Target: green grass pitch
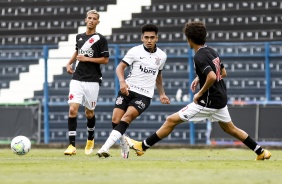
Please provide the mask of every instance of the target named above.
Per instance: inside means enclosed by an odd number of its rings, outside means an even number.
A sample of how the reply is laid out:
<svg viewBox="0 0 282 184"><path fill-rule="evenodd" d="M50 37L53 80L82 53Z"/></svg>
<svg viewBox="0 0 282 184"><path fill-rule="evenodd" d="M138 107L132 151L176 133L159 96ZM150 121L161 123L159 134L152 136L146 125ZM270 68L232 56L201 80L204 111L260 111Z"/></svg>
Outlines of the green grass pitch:
<svg viewBox="0 0 282 184"><path fill-rule="evenodd" d="M21 156L15 155L9 148L4 148L0 150L0 183L3 184L50 184L76 184L84 183L107 184L179 184L186 184L190 183L199 184L236 184L240 183L247 184L274 184L281 183L282 179L282 150L271 150L272 156L270 160L262 161L254 161L255 155L250 149L217 149L213 148L207 149L191 149L186 148L180 149L157 149L151 148L142 157L137 157L131 149L130 159L125 160L120 157L120 149L110 149L112 157L104 159L98 158L95 154L97 150L96 148L91 156L85 155L83 149L77 149L77 155L71 156L63 156L64 149L53 149L33 148L27 155Z"/></svg>

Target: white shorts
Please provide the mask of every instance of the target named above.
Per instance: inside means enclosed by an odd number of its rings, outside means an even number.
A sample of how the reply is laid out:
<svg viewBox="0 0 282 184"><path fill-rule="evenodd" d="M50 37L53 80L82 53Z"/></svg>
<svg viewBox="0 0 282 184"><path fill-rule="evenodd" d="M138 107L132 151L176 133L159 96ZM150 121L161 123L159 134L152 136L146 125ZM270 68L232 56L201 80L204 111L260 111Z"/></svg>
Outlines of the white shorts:
<svg viewBox="0 0 282 184"><path fill-rule="evenodd" d="M71 80L70 82L68 103L78 103L82 105L91 110L94 110L96 106L97 102L98 95L99 91L99 87L100 87L98 82L84 82L75 80Z"/></svg>
<svg viewBox="0 0 282 184"><path fill-rule="evenodd" d="M231 118L227 106L221 109L216 109L204 107L194 103L194 102L187 105L187 106L181 109L178 113L180 117L183 121L191 121L195 122L202 121L208 119L212 122L221 121L219 122L224 122L226 123L231 121Z"/></svg>

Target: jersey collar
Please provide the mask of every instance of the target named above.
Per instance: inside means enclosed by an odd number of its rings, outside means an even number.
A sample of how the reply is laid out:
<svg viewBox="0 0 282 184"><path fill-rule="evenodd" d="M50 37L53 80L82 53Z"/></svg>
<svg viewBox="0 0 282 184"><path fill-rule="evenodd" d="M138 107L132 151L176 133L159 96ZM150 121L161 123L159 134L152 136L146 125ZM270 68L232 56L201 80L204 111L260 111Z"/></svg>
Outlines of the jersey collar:
<svg viewBox="0 0 282 184"><path fill-rule="evenodd" d="M157 50L157 46L155 44L155 48L151 51L148 49L143 45L144 49L148 52L151 53L155 53Z"/></svg>

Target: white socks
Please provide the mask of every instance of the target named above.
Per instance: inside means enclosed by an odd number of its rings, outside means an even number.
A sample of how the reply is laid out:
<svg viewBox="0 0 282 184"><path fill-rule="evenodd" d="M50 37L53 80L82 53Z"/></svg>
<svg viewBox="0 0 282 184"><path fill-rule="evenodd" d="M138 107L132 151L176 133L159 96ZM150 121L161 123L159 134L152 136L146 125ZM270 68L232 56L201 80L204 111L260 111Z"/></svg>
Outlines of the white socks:
<svg viewBox="0 0 282 184"><path fill-rule="evenodd" d="M121 135L121 133L115 130L111 130L113 131L110 133L110 135L103 146L102 145L102 149L106 150L108 151L111 146L115 144L118 139L120 139L122 142L121 138L122 139L123 136L123 140L125 142L124 136Z"/></svg>

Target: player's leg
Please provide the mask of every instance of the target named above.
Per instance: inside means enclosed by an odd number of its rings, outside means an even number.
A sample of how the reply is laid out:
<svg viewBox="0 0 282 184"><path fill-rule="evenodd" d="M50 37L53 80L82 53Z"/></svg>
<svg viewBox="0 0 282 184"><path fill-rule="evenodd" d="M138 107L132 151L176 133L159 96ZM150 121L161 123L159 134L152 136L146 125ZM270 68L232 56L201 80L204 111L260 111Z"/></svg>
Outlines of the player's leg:
<svg viewBox="0 0 282 184"><path fill-rule="evenodd" d="M69 144L68 148L64 151L64 154L67 155L75 155L76 153L75 141L76 137L77 119L77 114L79 106L79 104L75 103L70 103L69 106L69 111L68 124L68 128Z"/></svg>
<svg viewBox="0 0 282 184"><path fill-rule="evenodd" d="M73 80L72 79L70 83L69 96L68 102L69 104L68 125L69 145L67 149L65 150L64 154L67 155L71 155L76 154L75 141L76 136L77 120L77 115L79 107L82 102L83 97L83 93L81 83L80 81Z"/></svg>
<svg viewBox="0 0 282 184"><path fill-rule="evenodd" d="M218 120L220 126L225 132L241 141L248 147L252 150L258 155L256 159L256 160L260 160L269 159L271 155L269 151L267 150L262 149L260 145L259 145L243 130L235 126L231 120L231 118L228 110L226 105L226 107L216 111L216 113L212 115L212 118L216 120Z"/></svg>
<svg viewBox="0 0 282 184"><path fill-rule="evenodd" d="M97 155L100 157L109 157L110 155L108 149L117 142L125 132L129 125L135 118L139 116L139 113L135 107L131 106L129 106L126 111L121 120L115 128L116 129L113 129L108 138L99 151L98 149Z"/></svg>
<svg viewBox="0 0 282 184"><path fill-rule="evenodd" d="M127 143L129 144L130 148L134 149L137 155L138 156L139 156L143 155L146 150L169 135L174 129L177 125L184 122L189 120L197 122L207 118L208 110L206 110L201 106L194 103L190 103L190 104L186 106L179 111L167 117L166 121L164 123L157 132L153 134L143 141L141 142L136 141L127 137L126 138Z"/></svg>
<svg viewBox="0 0 282 184"><path fill-rule="evenodd" d="M95 115L93 110L89 110L88 108L85 108L85 113L87 121L87 130L88 134L85 148L85 153L86 155L90 155L93 151L94 145L94 133L96 121Z"/></svg>
<svg viewBox="0 0 282 184"><path fill-rule="evenodd" d="M90 155L93 151L94 145L94 133L96 121L94 110L96 106L98 97L99 89L99 83L95 82L86 82L88 83L83 82L84 88L84 99L85 113L87 121L87 127L88 135L85 148L85 153L86 155Z"/></svg>
<svg viewBox="0 0 282 184"><path fill-rule="evenodd" d="M115 108L114 108L113 112L112 121L112 126L114 130L116 126L117 126L125 112L123 109ZM120 144L121 152L122 159L123 158L127 159L129 155L129 147L126 142L125 140L125 136L123 135L122 135L119 140Z"/></svg>
<svg viewBox="0 0 282 184"><path fill-rule="evenodd" d="M135 151L138 157L139 156L143 155L146 150L151 147L155 144L160 141L164 138L168 136L174 129L177 125L184 122L180 117L178 112L167 117L165 122L164 123L155 133L150 136L145 140L143 142L139 142L129 138L130 137L126 137L126 140L130 148L135 150Z"/></svg>
<svg viewBox="0 0 282 184"><path fill-rule="evenodd" d="M257 156L256 160L261 160L268 159L271 157L271 153L267 150L262 149L262 147L255 142L246 132L241 129L240 129L234 125L232 121L231 121L227 123L223 122L219 122L220 127L227 133L232 136L243 142L243 143L257 154Z"/></svg>

